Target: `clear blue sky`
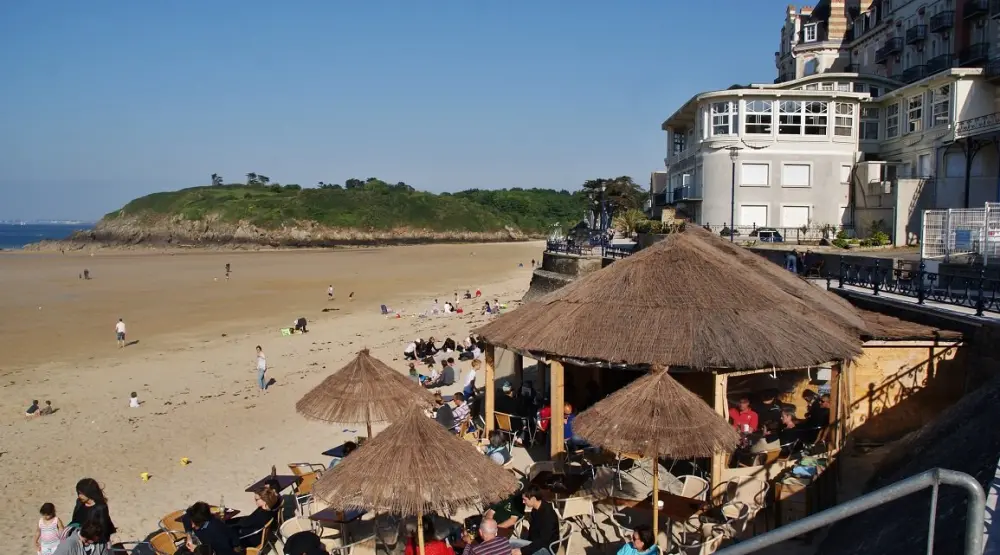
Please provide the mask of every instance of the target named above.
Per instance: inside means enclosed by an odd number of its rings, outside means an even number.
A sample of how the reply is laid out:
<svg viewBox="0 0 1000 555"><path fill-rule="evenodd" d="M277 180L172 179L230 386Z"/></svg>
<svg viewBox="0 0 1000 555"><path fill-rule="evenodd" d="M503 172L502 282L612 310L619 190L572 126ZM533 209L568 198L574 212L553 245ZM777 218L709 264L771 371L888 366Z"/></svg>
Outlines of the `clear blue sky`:
<svg viewBox="0 0 1000 555"><path fill-rule="evenodd" d="M432 191L518 186L576 189L585 179L628 174L645 185L650 171L662 167L665 139L658 125L696 91L774 79L773 57L787 1L771 0L503 1L499 0L355 1L168 0L8 0L0 5L0 218L96 218L141 194L208 183L213 172L235 182L252 170L284 183L342 182L351 177L378 177Z"/></svg>

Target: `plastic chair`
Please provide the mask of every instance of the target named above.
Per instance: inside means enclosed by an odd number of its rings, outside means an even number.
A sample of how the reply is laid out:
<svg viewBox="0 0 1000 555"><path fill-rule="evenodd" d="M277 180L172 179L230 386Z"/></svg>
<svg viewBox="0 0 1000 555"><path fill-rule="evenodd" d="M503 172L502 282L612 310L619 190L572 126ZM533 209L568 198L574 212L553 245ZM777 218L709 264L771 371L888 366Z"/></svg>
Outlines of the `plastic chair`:
<svg viewBox="0 0 1000 555"><path fill-rule="evenodd" d="M746 504L736 500L735 502L726 504L721 507L722 516L726 519L723 523L715 525L712 529L722 534L724 538L736 541L738 537L744 533L750 516L750 508Z"/></svg>
<svg viewBox="0 0 1000 555"><path fill-rule="evenodd" d="M328 548L330 555L352 555L356 547L362 544L372 542L376 537L373 535L344 546L328 545L324 541L324 545Z"/></svg>
<svg viewBox="0 0 1000 555"><path fill-rule="evenodd" d="M313 522L304 517L295 517L278 525L277 536L283 545L287 538L296 533L306 531L313 531Z"/></svg>
<svg viewBox="0 0 1000 555"><path fill-rule="evenodd" d="M750 513L748 519L753 525L753 531L756 532L756 515L767 505L767 494L769 490L769 483L760 479L748 476L733 477L725 483L724 498L726 503L741 502L749 508Z"/></svg>
<svg viewBox="0 0 1000 555"><path fill-rule="evenodd" d="M706 539L700 534L689 534L675 541L675 544L682 555L711 555L717 550L723 539L722 533L717 533Z"/></svg>
<svg viewBox="0 0 1000 555"><path fill-rule="evenodd" d="M273 550L274 536L273 529L274 519L271 519L262 529L240 537L240 539L251 537L259 533L261 536L261 540L258 546L246 548L245 553L247 555L259 555L265 551L269 545Z"/></svg>
<svg viewBox="0 0 1000 555"><path fill-rule="evenodd" d="M180 519L186 512L182 510L177 510L166 515L159 521L158 526L163 532L178 533L183 534L185 531Z"/></svg>
<svg viewBox="0 0 1000 555"><path fill-rule="evenodd" d="M507 439L508 448L512 450L514 445L514 438L516 434L513 427L513 421L516 417L510 414L496 412L495 416L497 431L504 435Z"/></svg>
<svg viewBox="0 0 1000 555"><path fill-rule="evenodd" d="M153 551L158 555L174 555L177 551L177 538L172 534L170 532L164 531L153 536L148 542Z"/></svg>
<svg viewBox="0 0 1000 555"><path fill-rule="evenodd" d="M704 501L706 499L709 483L705 480L699 477L691 475L685 475L680 478L682 484L682 488L679 494L680 496Z"/></svg>
<svg viewBox="0 0 1000 555"><path fill-rule="evenodd" d="M593 499L587 496L578 496L554 501L553 504L555 510L561 521L567 522L575 525L582 530L588 529L592 527L596 527L595 509ZM584 517L588 518L590 522L587 526L583 523Z"/></svg>
<svg viewBox="0 0 1000 555"><path fill-rule="evenodd" d="M294 488L293 493L295 498L298 514L304 514L305 506L308 502L312 500L312 491L313 487L322 474L322 471L316 471L298 475L301 478Z"/></svg>
<svg viewBox="0 0 1000 555"><path fill-rule="evenodd" d="M570 552L570 546L573 535L576 529L575 525L565 521L560 529L560 537L555 541L549 545L549 550L552 555L568 555Z"/></svg>

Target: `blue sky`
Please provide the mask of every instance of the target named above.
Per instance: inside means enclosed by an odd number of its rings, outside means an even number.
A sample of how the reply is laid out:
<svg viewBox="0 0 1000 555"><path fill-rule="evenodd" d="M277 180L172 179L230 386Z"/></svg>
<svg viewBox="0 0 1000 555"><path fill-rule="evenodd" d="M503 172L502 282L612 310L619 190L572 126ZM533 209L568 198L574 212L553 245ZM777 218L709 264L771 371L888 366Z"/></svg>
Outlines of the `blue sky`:
<svg viewBox="0 0 1000 555"><path fill-rule="evenodd" d="M626 174L645 184L650 171L662 167L665 139L658 125L696 91L774 79L773 57L787 0L634 1L344 1L172 0L168 1L54 0L0 2L0 218L97 218L139 195L208 183L213 172L235 182L252 170L284 183L342 182L351 177L378 177L432 191L519 186L576 189L585 179Z"/></svg>

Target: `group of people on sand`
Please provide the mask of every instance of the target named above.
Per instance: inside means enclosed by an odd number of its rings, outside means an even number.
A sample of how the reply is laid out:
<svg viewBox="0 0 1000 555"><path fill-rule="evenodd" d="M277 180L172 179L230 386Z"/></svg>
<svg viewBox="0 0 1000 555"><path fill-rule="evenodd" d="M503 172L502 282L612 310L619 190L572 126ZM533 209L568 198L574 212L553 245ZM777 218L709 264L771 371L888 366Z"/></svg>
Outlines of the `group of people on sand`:
<svg viewBox="0 0 1000 555"><path fill-rule="evenodd" d="M38 555L111 555L111 536L117 532L109 512L107 499L97 481L91 478L83 478L75 485L77 494L69 524L65 524L58 515L54 504L48 501L41 506L34 542Z"/></svg>

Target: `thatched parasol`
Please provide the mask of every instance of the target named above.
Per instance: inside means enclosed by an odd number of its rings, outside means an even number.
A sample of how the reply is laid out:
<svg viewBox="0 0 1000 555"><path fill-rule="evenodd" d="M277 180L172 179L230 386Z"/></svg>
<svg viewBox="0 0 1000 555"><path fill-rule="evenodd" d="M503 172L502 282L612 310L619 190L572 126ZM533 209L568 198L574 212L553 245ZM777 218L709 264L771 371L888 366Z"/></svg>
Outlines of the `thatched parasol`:
<svg viewBox="0 0 1000 555"><path fill-rule="evenodd" d="M483 506L502 500L519 489L514 475L484 456L470 443L453 434L418 409L412 409L374 438L364 443L359 449L321 477L314 487L314 495L339 510L378 510L404 516L416 515L418 522L418 539L421 555L423 551L423 535L420 523L424 515L436 512L449 514L459 507Z"/></svg>
<svg viewBox="0 0 1000 555"><path fill-rule="evenodd" d="M660 367L607 397L577 416L573 423L574 432L592 444L614 452L636 453L653 459L653 490L654 534L658 533L658 457L663 456L679 458L711 457L716 451L732 451L741 437L730 424L703 401L669 375L665 368Z"/></svg>
<svg viewBox="0 0 1000 555"><path fill-rule="evenodd" d="M368 437L372 437L371 423L391 422L415 406L427 408L433 405L433 395L418 384L371 355L368 349L362 349L351 362L332 374L303 396L296 404L296 411L310 419L341 424L366 424Z"/></svg>
<svg viewBox="0 0 1000 555"><path fill-rule="evenodd" d="M475 331L492 344L516 351L633 365L659 365L705 369L799 368L860 356L865 323L852 306L843 299L758 256L699 227L690 224L682 231L670 234L664 240L507 313Z"/></svg>

